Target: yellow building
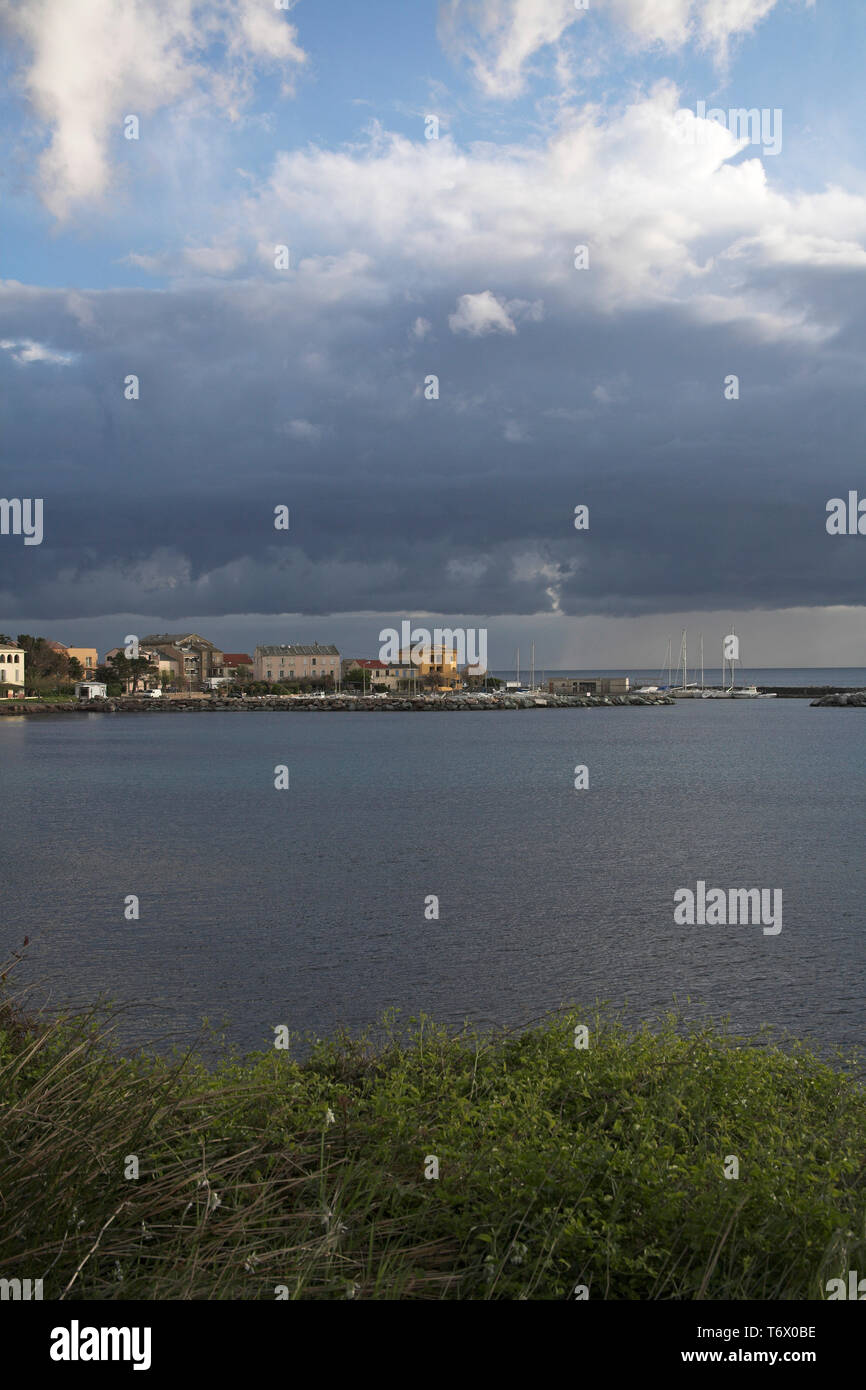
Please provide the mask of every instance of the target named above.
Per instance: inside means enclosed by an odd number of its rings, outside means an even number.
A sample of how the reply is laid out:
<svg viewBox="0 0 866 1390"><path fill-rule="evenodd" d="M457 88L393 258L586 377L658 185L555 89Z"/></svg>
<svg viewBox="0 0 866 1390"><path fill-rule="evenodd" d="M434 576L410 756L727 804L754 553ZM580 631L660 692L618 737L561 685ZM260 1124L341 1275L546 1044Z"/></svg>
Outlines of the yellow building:
<svg viewBox="0 0 866 1390"><path fill-rule="evenodd" d="M25 655L23 650L14 642L1 642L0 647L0 698L8 698L24 695L24 669Z"/></svg>
<svg viewBox="0 0 866 1390"><path fill-rule="evenodd" d="M458 653L456 649L448 649L440 647L433 647L422 653L414 660L409 652L404 651L401 658L401 664L415 667L419 685L435 686L440 692L458 688L462 683L458 665Z"/></svg>
<svg viewBox="0 0 866 1390"><path fill-rule="evenodd" d="M77 659L82 667L83 679L88 680L92 679L99 664L97 650L92 648L76 647L67 647L66 651L67 657Z"/></svg>

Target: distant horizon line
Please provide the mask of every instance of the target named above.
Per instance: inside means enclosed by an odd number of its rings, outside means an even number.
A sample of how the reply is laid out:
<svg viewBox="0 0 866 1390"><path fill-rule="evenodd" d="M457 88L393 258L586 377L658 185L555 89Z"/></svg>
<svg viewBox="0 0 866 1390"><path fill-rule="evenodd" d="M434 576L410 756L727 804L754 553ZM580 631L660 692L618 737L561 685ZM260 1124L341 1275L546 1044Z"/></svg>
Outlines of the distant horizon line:
<svg viewBox="0 0 866 1390"><path fill-rule="evenodd" d="M832 664L810 665L804 664L780 666L749 666L749 670L759 671L790 670L866 670L866 662L862 665L840 665ZM561 668L543 665L540 668L545 671L576 671L590 673L601 669L600 665L584 668L571 667ZM626 673L631 669L646 670L656 669L655 666L634 666L619 668L610 667L605 669ZM508 668L497 667L496 669L516 670L516 667ZM717 669L713 666L709 665L704 669ZM540 663L536 662L536 674ZM520 670L525 669L522 662ZM494 670L491 665L490 672Z"/></svg>

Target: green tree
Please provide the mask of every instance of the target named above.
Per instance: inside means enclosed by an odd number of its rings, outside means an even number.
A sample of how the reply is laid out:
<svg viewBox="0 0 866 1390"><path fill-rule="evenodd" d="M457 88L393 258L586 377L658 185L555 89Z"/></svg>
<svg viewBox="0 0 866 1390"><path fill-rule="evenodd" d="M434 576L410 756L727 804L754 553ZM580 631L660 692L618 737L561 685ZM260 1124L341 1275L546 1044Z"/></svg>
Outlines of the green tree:
<svg viewBox="0 0 866 1390"><path fill-rule="evenodd" d="M122 651L118 651L108 658L108 662L112 669L114 680L119 682L126 689L131 685L131 692L135 694L139 682L145 675L153 670L152 664L146 657L128 658Z"/></svg>
<svg viewBox="0 0 866 1390"><path fill-rule="evenodd" d="M57 652L51 647L46 639L28 634L19 634L16 640L25 657L25 689L27 693L42 694L59 691L62 685L68 684L70 677L70 659L62 652Z"/></svg>

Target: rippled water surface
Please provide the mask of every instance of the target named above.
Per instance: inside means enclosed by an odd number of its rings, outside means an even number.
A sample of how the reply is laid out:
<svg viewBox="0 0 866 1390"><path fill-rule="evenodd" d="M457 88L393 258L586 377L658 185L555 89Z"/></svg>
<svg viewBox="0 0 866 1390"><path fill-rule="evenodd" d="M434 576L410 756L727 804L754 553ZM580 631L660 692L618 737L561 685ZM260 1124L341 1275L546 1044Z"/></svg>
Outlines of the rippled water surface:
<svg viewBox="0 0 866 1390"><path fill-rule="evenodd" d="M89 1002L102 992L131 1003L121 1029L132 1040L191 1033L201 1015L229 1019L229 1034L243 1047L270 1044L276 1022L322 1034L338 1023L365 1026L390 1006L455 1022L465 1017L520 1024L565 1001L607 998L645 1017L680 996L745 1030L767 1021L832 1045L863 1041L866 766L866 710L813 709L800 699L755 702L681 702L675 707L448 713L236 713L5 718L0 721L0 774L3 790L3 946L31 937L27 972L59 1001ZM773 938L756 926L677 926L672 895L699 878L711 886L781 888L784 929ZM123 920L127 894L140 897L141 921ZM574 791L575 764L589 767L590 790ZM290 790L274 790L276 764L290 767ZM439 897L439 921L425 920L425 897Z"/></svg>

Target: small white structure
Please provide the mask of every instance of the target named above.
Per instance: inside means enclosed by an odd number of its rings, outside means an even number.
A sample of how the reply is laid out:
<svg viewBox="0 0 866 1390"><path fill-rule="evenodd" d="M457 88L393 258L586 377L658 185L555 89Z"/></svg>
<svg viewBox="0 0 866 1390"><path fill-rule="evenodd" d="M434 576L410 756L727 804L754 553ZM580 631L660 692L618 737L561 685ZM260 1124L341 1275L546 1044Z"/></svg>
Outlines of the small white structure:
<svg viewBox="0 0 866 1390"><path fill-rule="evenodd" d="M94 681L84 681L75 683L75 697L79 699L105 698L107 694L107 684Z"/></svg>

